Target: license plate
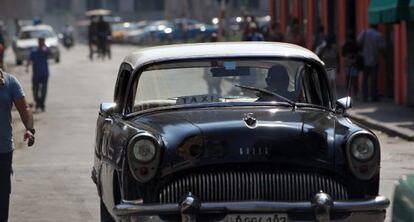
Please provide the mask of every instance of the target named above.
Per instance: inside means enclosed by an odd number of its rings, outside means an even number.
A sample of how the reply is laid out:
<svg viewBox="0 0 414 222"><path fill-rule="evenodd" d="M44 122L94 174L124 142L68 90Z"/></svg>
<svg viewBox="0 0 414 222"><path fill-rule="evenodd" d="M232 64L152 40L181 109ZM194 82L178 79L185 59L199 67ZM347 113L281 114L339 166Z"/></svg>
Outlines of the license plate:
<svg viewBox="0 0 414 222"><path fill-rule="evenodd" d="M288 218L287 214L231 214L233 215L229 215L225 218L224 222L288 222Z"/></svg>

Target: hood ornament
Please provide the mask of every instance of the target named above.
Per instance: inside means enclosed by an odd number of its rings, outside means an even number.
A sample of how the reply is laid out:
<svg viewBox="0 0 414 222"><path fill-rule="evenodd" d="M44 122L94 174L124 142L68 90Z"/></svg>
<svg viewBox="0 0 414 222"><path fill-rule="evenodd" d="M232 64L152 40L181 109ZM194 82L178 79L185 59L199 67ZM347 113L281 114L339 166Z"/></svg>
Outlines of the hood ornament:
<svg viewBox="0 0 414 222"><path fill-rule="evenodd" d="M245 123L247 126L247 127L251 128L255 128L257 125L257 120L256 116L252 113L249 113L245 114L243 119Z"/></svg>

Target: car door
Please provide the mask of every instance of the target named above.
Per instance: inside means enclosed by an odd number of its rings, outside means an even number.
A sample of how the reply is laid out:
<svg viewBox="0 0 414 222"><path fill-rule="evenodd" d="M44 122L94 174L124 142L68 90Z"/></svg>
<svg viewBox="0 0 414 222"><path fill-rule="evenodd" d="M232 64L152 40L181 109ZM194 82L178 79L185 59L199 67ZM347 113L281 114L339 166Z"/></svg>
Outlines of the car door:
<svg viewBox="0 0 414 222"><path fill-rule="evenodd" d="M112 112L105 114L100 114L101 124L101 128L100 126L102 137L101 142L101 146L98 152L100 156L102 165L101 164L100 177L102 192L101 197L108 209L112 209L114 201L113 187L114 183L119 181L114 181L114 172L119 170L116 161L122 151L120 147L112 145L114 144L118 144L115 140L120 137L119 134L122 133L121 127L123 124L123 116L122 112L124 104L124 99L132 68L129 64L122 64L119 72L114 94L114 101L116 106Z"/></svg>

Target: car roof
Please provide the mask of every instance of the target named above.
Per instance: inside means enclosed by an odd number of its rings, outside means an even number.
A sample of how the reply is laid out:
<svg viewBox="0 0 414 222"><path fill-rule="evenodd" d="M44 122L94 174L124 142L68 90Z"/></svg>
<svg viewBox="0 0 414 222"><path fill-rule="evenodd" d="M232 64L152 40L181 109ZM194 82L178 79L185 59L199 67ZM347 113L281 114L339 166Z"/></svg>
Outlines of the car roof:
<svg viewBox="0 0 414 222"><path fill-rule="evenodd" d="M322 65L324 64L315 53L305 48L293 44L272 42L221 42L217 43L207 43L185 44L179 44L164 46L160 46L144 48L134 52L125 58L124 62L130 64L134 69L140 66L153 63L177 60L192 59L236 57L280 57L302 59L310 59Z"/></svg>
<svg viewBox="0 0 414 222"><path fill-rule="evenodd" d="M48 30L52 31L54 29L51 26L42 24L43 25L30 25L22 27L21 31L25 31L38 30Z"/></svg>

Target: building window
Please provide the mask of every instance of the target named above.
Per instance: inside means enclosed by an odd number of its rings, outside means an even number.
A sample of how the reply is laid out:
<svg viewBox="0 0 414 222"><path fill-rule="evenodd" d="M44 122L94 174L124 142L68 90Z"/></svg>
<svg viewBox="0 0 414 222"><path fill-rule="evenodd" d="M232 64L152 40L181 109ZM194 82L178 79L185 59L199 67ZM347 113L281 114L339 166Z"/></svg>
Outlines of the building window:
<svg viewBox="0 0 414 222"><path fill-rule="evenodd" d="M66 10L71 10L71 0L46 0L45 4L46 2L45 8L47 12L61 11Z"/></svg>
<svg viewBox="0 0 414 222"><path fill-rule="evenodd" d="M164 0L134 0L134 10L137 11L159 11L164 10Z"/></svg>

